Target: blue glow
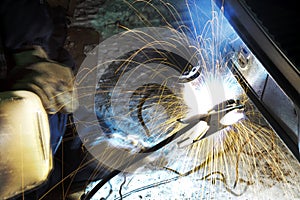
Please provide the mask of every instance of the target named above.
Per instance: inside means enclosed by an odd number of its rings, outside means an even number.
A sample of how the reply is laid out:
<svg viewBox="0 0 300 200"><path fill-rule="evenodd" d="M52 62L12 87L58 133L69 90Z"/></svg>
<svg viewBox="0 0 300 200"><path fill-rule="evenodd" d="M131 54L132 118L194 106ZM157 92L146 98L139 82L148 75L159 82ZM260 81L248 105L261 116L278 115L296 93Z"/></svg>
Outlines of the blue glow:
<svg viewBox="0 0 300 200"><path fill-rule="evenodd" d="M187 13L183 17L185 21L189 21L189 27L194 38L201 36L202 39L210 39L214 41L221 39L224 37L228 37L233 34L236 34L234 30L227 20L223 15L223 11L216 6L213 0L187 0Z"/></svg>
<svg viewBox="0 0 300 200"><path fill-rule="evenodd" d="M190 100L192 107L193 114L205 113L213 106L228 99L235 99L242 91L237 92L239 86L236 81L230 74L224 63L224 51L230 42L239 39L231 26L223 15L222 11L216 6L212 0L187 0L185 11L182 15L182 19L189 28L184 30L185 34L196 42L193 44L197 50L199 60L199 64L202 68L202 73L197 80L200 87L196 88L194 84L190 90L196 97ZM169 116L165 116L164 109L161 108L145 109L142 116L146 124L151 128L151 136L145 136L145 130L137 119L127 116L115 116L109 102L104 102L108 106L101 106L100 111L96 106L96 112L100 126L104 129L105 137L98 139L100 140L113 139L114 143L113 146L119 146L136 148L140 145L145 147L149 147L163 139L161 132L167 132L163 135L168 135L168 130L164 130L157 124L163 124L167 121ZM191 93L187 93L187 99L192 97ZM136 140L138 143L136 146ZM159 109L160 113L157 112Z"/></svg>

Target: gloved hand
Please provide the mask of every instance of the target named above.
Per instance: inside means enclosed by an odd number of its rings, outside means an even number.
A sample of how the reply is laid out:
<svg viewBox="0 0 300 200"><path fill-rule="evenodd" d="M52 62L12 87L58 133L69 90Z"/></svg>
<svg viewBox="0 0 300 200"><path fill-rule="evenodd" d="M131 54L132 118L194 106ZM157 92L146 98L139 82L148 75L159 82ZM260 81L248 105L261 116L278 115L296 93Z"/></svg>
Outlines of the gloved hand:
<svg viewBox="0 0 300 200"><path fill-rule="evenodd" d="M10 90L26 90L31 91L37 94L40 98L43 104L45 109L49 114L53 114L57 112L70 113L74 111L78 106L77 95L75 89L73 88L74 78L73 74L70 68L67 67L55 62L48 59L46 53L42 48L38 46L34 46L33 49L24 51L14 54L15 66L9 74L8 77L10 84Z"/></svg>

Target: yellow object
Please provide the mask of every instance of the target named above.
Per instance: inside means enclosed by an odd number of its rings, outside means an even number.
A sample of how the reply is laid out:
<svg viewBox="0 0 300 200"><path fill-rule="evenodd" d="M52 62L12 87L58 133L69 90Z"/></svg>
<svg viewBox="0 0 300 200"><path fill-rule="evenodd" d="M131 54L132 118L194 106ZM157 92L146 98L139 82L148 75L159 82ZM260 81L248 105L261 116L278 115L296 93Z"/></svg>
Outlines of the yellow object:
<svg viewBox="0 0 300 200"><path fill-rule="evenodd" d="M52 169L52 153L50 147L50 134L48 117L38 96L32 92L24 91L12 91L0 93L0 176L0 199L6 199L21 194L42 184L47 179L49 174Z"/></svg>

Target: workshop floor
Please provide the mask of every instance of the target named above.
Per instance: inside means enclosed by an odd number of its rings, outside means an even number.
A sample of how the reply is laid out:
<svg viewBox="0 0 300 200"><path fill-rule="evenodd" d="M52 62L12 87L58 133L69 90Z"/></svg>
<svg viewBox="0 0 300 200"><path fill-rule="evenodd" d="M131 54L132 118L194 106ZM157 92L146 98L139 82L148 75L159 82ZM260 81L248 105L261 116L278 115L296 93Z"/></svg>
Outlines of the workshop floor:
<svg viewBox="0 0 300 200"><path fill-rule="evenodd" d="M245 200L249 199L284 200L300 199L300 164L281 140L264 121L263 117L254 109L255 117L261 119L259 123L249 121L242 122L248 131L244 133L240 130L237 137L232 131L224 132L226 145L215 146L219 138L215 136L206 139L196 144L191 148L179 149L174 145L169 145L155 154L154 158L149 158L146 165L136 170L136 173L119 174L108 183L95 195L93 199L129 199L161 200L216 199L230 199ZM119 31L116 27L111 27L107 24L114 24L122 15L126 15L126 12L118 0L109 1L101 0L95 1L91 0L80 1L76 8L74 17L70 26L66 46L75 59L79 67L84 60L88 52L97 46L100 42ZM99 21L101 15L103 22L95 23L95 19ZM86 189L90 191L95 182ZM111 20L109 23L104 20ZM115 9L113 5L118 5Z"/></svg>

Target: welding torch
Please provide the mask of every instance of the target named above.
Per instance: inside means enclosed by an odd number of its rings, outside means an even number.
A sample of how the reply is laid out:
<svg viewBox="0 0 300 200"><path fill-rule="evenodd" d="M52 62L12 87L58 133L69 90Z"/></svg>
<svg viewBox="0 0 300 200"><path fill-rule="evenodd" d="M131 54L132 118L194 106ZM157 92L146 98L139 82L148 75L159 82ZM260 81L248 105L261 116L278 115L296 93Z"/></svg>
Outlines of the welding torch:
<svg viewBox="0 0 300 200"><path fill-rule="evenodd" d="M106 176L98 183L86 194L82 195L81 200L87 200L91 199L102 186L111 179L125 169L148 156L152 153L160 149L181 136L186 136L176 144L181 148L190 145L218 132L240 120L242 118L245 106L241 104L239 100L230 99L214 106L214 107L205 114L196 115L187 119L178 119L177 121L182 124L186 124L183 128L152 147L143 150L139 153L135 155L133 159L129 160L118 169L114 170ZM197 124L200 124L202 128L202 131L195 131L191 135L190 132ZM234 113L239 115L236 115L234 120L226 120L230 114L234 114Z"/></svg>

